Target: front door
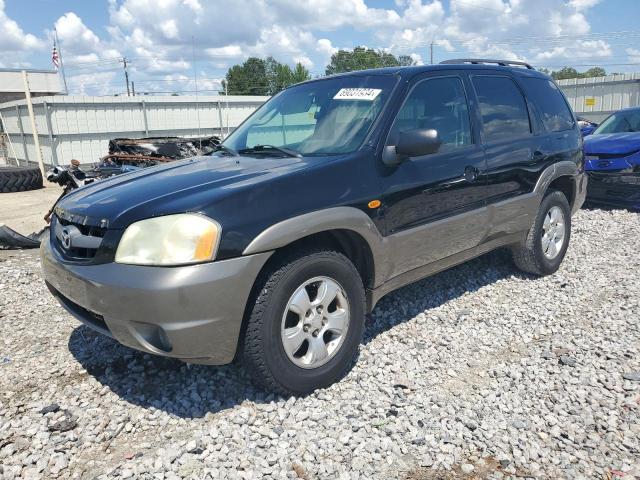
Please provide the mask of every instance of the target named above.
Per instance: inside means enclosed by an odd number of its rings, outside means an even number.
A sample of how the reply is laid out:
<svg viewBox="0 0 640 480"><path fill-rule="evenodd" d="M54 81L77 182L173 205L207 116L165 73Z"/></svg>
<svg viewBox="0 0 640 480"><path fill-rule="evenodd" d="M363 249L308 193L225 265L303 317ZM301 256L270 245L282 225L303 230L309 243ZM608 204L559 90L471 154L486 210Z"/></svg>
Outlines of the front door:
<svg viewBox="0 0 640 480"><path fill-rule="evenodd" d="M485 236L487 223L485 161L483 152L472 127L466 80L463 73L447 73L447 75L426 75L415 79L391 127L386 146L395 145L401 132L416 129L437 129L442 144L438 152L408 159L384 173L383 180L385 225L393 262L391 276L396 275L477 246Z"/></svg>

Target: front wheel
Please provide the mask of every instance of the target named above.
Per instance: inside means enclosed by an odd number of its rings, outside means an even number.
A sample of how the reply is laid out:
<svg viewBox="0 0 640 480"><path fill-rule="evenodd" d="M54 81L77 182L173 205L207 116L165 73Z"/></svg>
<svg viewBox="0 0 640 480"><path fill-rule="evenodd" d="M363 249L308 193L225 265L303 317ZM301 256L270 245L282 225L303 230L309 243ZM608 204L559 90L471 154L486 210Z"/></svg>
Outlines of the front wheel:
<svg viewBox="0 0 640 480"><path fill-rule="evenodd" d="M548 275L557 271L566 253L570 239L571 229L571 214L569 204L564 194L559 191L551 191L546 194L541 203L535 220L524 242L512 248L514 262L520 270L537 275Z"/></svg>
<svg viewBox="0 0 640 480"><path fill-rule="evenodd" d="M282 394L304 394L329 385L340 379L350 367L357 352L364 326L365 308L365 298L362 280L352 263L342 254L332 251L314 251L286 258L265 277L249 317L243 345L245 366L257 381L269 389Z"/></svg>

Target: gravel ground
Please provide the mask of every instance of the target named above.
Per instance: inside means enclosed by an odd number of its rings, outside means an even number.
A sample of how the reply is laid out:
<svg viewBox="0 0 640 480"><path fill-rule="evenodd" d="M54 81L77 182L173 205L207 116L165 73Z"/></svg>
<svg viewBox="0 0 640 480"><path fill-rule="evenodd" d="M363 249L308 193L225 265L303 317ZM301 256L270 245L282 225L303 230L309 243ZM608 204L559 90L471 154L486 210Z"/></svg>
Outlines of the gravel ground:
<svg viewBox="0 0 640 480"><path fill-rule="evenodd" d="M504 252L496 252L403 289L384 298L372 314L356 367L342 382L304 398L276 398L252 386L239 366L212 367L192 366L135 352L80 326L55 303L42 284L36 252L0 252L0 477L9 478L212 478L401 479L533 477L538 478L640 478L640 215L623 211L582 210L574 219L573 239L566 259L558 274L543 279L519 275Z"/></svg>

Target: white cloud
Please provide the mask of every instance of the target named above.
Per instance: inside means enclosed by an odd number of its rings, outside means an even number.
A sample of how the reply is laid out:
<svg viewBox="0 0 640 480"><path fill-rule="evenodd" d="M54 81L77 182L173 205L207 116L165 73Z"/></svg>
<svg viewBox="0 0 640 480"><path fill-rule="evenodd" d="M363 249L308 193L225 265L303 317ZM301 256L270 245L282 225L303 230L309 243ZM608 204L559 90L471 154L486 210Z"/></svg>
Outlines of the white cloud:
<svg viewBox="0 0 640 480"><path fill-rule="evenodd" d="M498 57L529 60L538 64L570 63L575 59L606 59L614 54L613 48L603 36L590 35L589 10L600 0L393 0L383 7L371 0L223 0L107 0L109 11L107 34L100 34L88 27L75 12L64 13L55 23L61 41L65 64L96 64L105 72L92 83L119 82L122 66L116 59L124 55L130 59L130 72L141 86L158 79L158 89L166 88L169 82L187 85L193 70L193 44L198 68L204 72L203 77L219 78L229 66L243 61L250 56L271 56L290 64L301 62L318 75L338 48L352 48L362 43L397 54L409 55L418 63L429 60L429 44L434 43L435 61L461 56ZM33 52L48 56L51 41L50 32L43 32L42 40L34 33L26 32L4 13L4 0L0 0L0 58L6 63L25 63ZM70 75L81 77L87 70L70 68ZM82 88L90 90L91 79L82 77ZM628 49L629 58L637 58L637 49Z"/></svg>
<svg viewBox="0 0 640 480"><path fill-rule="evenodd" d="M575 9L580 10L585 10L591 8L597 4L602 0L570 0L570 3Z"/></svg>
<svg viewBox="0 0 640 480"><path fill-rule="evenodd" d="M629 63L633 63L637 64L640 63L640 49L634 48L627 48L625 51L629 57Z"/></svg>
<svg viewBox="0 0 640 480"><path fill-rule="evenodd" d="M32 51L46 48L46 42L30 33L25 33L15 20L8 17L5 12L5 5L4 0L0 0L0 64L9 67L27 66L25 55Z"/></svg>

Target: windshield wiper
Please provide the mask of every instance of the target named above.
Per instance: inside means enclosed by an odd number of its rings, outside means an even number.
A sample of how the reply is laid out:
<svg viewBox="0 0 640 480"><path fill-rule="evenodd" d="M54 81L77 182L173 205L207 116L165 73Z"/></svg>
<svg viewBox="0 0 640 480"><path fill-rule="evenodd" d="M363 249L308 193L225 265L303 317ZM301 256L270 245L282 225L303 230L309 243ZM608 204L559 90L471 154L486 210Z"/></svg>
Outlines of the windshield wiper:
<svg viewBox="0 0 640 480"><path fill-rule="evenodd" d="M238 152L233 149L222 144L219 144L214 147L214 150L210 153L213 153L219 151L223 151L228 153L234 156L238 156Z"/></svg>
<svg viewBox="0 0 640 480"><path fill-rule="evenodd" d="M241 154L260 153L279 152L291 157L301 157L301 154L295 150L283 147L279 147L272 145L256 145L252 147L239 150L238 153Z"/></svg>

